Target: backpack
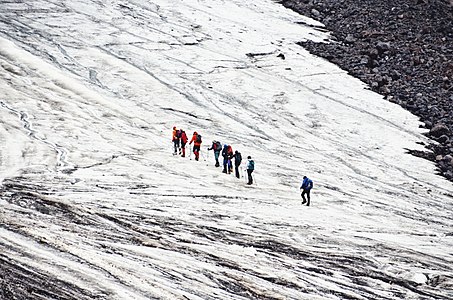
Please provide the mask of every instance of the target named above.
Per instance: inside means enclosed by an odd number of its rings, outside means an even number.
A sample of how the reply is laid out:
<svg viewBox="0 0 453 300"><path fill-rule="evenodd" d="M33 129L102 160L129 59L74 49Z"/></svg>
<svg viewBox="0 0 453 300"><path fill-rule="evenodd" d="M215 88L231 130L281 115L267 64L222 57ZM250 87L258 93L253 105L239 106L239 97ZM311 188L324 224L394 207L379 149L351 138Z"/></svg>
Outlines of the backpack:
<svg viewBox="0 0 453 300"><path fill-rule="evenodd" d="M202 143L202 138L200 134L198 134L195 141L198 143Z"/></svg>
<svg viewBox="0 0 453 300"><path fill-rule="evenodd" d="M249 161L249 165L248 169L253 170L254 170L254 161L252 160Z"/></svg>
<svg viewBox="0 0 453 300"><path fill-rule="evenodd" d="M188 140L186 133L185 135L185 132L182 131L181 136L181 140L183 143L187 143L187 139Z"/></svg>
<svg viewBox="0 0 453 300"><path fill-rule="evenodd" d="M235 163L238 165L241 163L242 159L241 153L239 152L238 152L235 157Z"/></svg>
<svg viewBox="0 0 453 300"><path fill-rule="evenodd" d="M228 145L227 149L227 153L230 157L231 156L233 155L233 151L231 146L229 145Z"/></svg>
<svg viewBox="0 0 453 300"><path fill-rule="evenodd" d="M217 151L221 151L222 147L221 143L218 141L215 143L215 147L214 150Z"/></svg>
<svg viewBox="0 0 453 300"><path fill-rule="evenodd" d="M181 138L182 134L182 130L177 130L176 135L177 138Z"/></svg>

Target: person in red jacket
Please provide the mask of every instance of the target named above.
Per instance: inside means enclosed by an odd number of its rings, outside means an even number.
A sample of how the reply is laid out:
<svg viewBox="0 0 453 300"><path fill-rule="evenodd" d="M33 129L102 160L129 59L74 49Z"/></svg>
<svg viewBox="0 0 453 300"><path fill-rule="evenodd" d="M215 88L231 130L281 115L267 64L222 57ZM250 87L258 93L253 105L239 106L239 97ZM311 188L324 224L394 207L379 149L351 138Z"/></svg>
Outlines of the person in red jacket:
<svg viewBox="0 0 453 300"><path fill-rule="evenodd" d="M195 160L199 161L199 154L202 141L201 139L201 135L199 134L195 131L193 134L192 138L189 144L192 144L192 142L194 143L193 150L193 152L195 156Z"/></svg>
<svg viewBox="0 0 453 300"><path fill-rule="evenodd" d="M185 157L185 146L188 141L188 138L184 130L181 129L181 139L180 137L181 143L182 155L180 156Z"/></svg>

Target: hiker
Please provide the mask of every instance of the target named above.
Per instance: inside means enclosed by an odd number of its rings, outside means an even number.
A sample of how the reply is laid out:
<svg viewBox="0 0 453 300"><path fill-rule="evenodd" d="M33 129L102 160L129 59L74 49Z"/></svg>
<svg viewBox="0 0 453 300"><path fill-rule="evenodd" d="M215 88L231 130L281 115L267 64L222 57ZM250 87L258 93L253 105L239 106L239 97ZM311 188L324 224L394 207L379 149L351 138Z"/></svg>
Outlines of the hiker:
<svg viewBox="0 0 453 300"><path fill-rule="evenodd" d="M210 151L208 150L213 150L214 152L215 163L215 167L219 167L220 166L219 161L219 157L220 153L222 150L222 146L220 142L218 141L213 140L212 142L212 146L206 150Z"/></svg>
<svg viewBox="0 0 453 300"><path fill-rule="evenodd" d="M223 151L222 149L223 165L223 173L227 173L230 174L232 166L231 165L232 152L232 148L230 145L224 144Z"/></svg>
<svg viewBox="0 0 453 300"><path fill-rule="evenodd" d="M199 161L199 154L201 146L202 141L201 139L201 135L199 134L195 131L193 134L191 141L188 143L190 144L194 143L193 150L193 152L195 156L195 160Z"/></svg>
<svg viewBox="0 0 453 300"><path fill-rule="evenodd" d="M181 139L180 137L181 143L182 155L180 156L185 157L185 147L188 141L188 138L184 130L181 129Z"/></svg>
<svg viewBox="0 0 453 300"><path fill-rule="evenodd" d="M227 173L228 156L227 152L228 146L227 144L226 144L225 143L222 150L222 154L221 152L223 159L223 168L222 172L225 173Z"/></svg>
<svg viewBox="0 0 453 300"><path fill-rule="evenodd" d="M179 129L178 131L175 125L173 128L172 139L172 141L174 145L174 154L175 156L178 152L178 148L180 152L181 151L180 146L180 140L179 136L180 134Z"/></svg>
<svg viewBox="0 0 453 300"><path fill-rule="evenodd" d="M248 178L248 183L246 184L250 185L254 183L253 182L252 174L254 170L254 162L251 158L251 156L249 156L247 157L248 161L246 167Z"/></svg>
<svg viewBox="0 0 453 300"><path fill-rule="evenodd" d="M313 181L306 176L303 176L303 180L301 184L300 190L303 190L301 194L302 200L303 198L302 204L308 203L305 205L309 206L310 204L310 191L313 187ZM305 194L307 195L307 199L305 198Z"/></svg>
<svg viewBox="0 0 453 300"><path fill-rule="evenodd" d="M232 160L234 156L234 155L231 145L228 145L227 151L228 159L228 174L231 174L233 170L233 167Z"/></svg>
<svg viewBox="0 0 453 300"><path fill-rule="evenodd" d="M242 157L240 152L236 150L234 154L235 173L236 177L239 178L240 178L239 167L241 163L242 159Z"/></svg>

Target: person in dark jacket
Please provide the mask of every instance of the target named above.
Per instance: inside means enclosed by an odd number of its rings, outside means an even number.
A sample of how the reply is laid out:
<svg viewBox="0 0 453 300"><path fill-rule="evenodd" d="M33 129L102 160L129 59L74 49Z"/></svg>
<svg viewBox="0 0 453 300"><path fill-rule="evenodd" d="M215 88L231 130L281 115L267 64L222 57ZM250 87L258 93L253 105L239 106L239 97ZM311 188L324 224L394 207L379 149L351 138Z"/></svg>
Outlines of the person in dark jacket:
<svg viewBox="0 0 453 300"><path fill-rule="evenodd" d="M227 149L228 161L228 174L231 174L233 171L233 164L232 160L234 156L234 152L233 152L231 144L230 146L229 144Z"/></svg>
<svg viewBox="0 0 453 300"><path fill-rule="evenodd" d="M213 150L214 152L215 163L215 167L219 167L220 166L219 159L220 152L222 151L222 146L220 142L214 140L211 147L206 150L210 151L208 150Z"/></svg>
<svg viewBox="0 0 453 300"><path fill-rule="evenodd" d="M303 180L301 184L300 190L302 190L301 196L303 200L302 203L303 204L308 203L305 205L309 206L310 204L310 191L313 187L313 181L306 176L303 176ZM305 198L305 194L307 195L307 199Z"/></svg>
<svg viewBox="0 0 453 300"><path fill-rule="evenodd" d="M240 178L239 167L241 163L242 159L242 157L240 152L236 150L234 154L235 173L236 177L239 178Z"/></svg>
<svg viewBox="0 0 453 300"><path fill-rule="evenodd" d="M223 169L222 171L223 173L227 173L228 162L229 158L228 151L228 145L226 144L225 143L222 150L223 164Z"/></svg>

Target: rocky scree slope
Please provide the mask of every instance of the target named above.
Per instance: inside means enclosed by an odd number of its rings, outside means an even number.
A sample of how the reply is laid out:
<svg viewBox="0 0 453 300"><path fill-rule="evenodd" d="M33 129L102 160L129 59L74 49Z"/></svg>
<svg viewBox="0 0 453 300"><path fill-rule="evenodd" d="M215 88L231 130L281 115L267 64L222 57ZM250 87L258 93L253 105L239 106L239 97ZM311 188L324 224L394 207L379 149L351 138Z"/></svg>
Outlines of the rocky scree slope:
<svg viewBox="0 0 453 300"><path fill-rule="evenodd" d="M334 63L369 85L372 90L383 95L389 100L400 105L419 117L429 131L427 135L435 141L426 147L428 151L408 151L413 154L436 162L440 173L453 182L453 7L450 0L398 0L390 1L378 0L325 0L321 1L305 0L281 0L282 5L301 14L309 16L325 24L327 30L331 31L334 41L330 43L317 43L310 41L304 41L299 43L309 51Z"/></svg>

